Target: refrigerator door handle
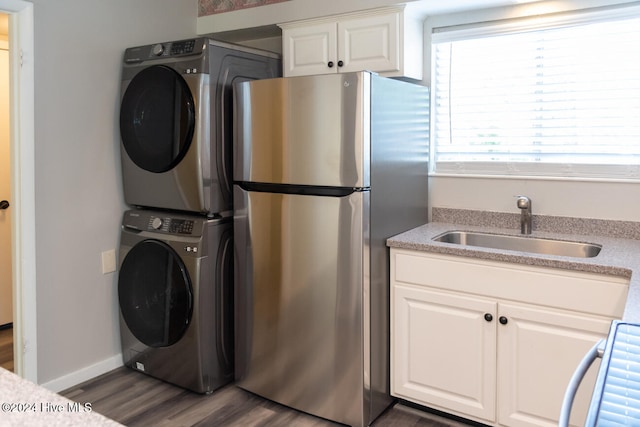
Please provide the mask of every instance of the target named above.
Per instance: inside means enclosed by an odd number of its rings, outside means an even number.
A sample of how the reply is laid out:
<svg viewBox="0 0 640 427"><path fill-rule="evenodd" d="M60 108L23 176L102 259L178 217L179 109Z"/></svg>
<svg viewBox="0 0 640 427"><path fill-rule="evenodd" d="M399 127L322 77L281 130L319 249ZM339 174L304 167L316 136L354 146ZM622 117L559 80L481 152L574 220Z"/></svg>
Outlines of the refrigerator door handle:
<svg viewBox="0 0 640 427"><path fill-rule="evenodd" d="M569 425L571 409L580 384L587 371L597 358L602 358L606 341L602 338L591 348L581 361L569 382L562 405L559 420L559 427L568 427Z"/></svg>
<svg viewBox="0 0 640 427"><path fill-rule="evenodd" d="M273 193L287 194L334 197L341 197L348 196L356 192L370 190L366 188L338 187L322 186L296 185L286 184L259 183L252 182L235 182L239 187L246 191Z"/></svg>

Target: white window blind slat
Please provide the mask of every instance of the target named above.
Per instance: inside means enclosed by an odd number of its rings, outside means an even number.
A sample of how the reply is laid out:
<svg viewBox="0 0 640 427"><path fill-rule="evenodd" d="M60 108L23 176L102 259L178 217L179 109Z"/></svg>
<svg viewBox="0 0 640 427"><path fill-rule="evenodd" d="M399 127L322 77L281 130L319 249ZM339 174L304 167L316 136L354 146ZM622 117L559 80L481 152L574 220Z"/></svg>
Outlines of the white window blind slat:
<svg viewBox="0 0 640 427"><path fill-rule="evenodd" d="M577 176L636 179L640 168L640 33L640 16L634 7L634 14L617 12L613 17L609 11L563 21L553 17L545 27L538 18L534 27L521 20L521 31L513 24L474 28L434 35L432 93L432 140L435 172L485 174L523 174L551 176Z"/></svg>

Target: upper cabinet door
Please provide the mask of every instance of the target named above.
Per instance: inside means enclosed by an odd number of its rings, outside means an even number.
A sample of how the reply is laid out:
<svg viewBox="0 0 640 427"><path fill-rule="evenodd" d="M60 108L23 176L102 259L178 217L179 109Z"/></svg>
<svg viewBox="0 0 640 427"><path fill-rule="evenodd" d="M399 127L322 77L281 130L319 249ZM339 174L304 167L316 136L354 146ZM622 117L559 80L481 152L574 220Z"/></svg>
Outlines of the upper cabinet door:
<svg viewBox="0 0 640 427"><path fill-rule="evenodd" d="M337 73L337 23L329 22L290 28L283 31L283 52L284 76L289 77L293 76Z"/></svg>
<svg viewBox="0 0 640 427"><path fill-rule="evenodd" d="M348 72L366 70L381 72L400 71L399 53L400 49L400 13L388 13L387 14L367 16L338 22L338 56L340 72Z"/></svg>

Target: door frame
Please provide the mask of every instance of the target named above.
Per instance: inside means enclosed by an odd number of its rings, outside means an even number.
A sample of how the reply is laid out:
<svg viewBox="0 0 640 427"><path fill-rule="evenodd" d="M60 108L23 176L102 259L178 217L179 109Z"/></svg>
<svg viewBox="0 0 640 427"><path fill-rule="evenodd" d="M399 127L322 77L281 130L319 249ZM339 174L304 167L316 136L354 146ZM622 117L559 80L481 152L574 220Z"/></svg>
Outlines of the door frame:
<svg viewBox="0 0 640 427"><path fill-rule="evenodd" d="M34 131L35 127L34 112L34 32L33 3L22 0L0 0L0 11L9 14L10 86L11 135L10 149L11 153L12 229L12 248L14 332L14 370L16 374L37 384L37 328L35 218L35 146Z"/></svg>

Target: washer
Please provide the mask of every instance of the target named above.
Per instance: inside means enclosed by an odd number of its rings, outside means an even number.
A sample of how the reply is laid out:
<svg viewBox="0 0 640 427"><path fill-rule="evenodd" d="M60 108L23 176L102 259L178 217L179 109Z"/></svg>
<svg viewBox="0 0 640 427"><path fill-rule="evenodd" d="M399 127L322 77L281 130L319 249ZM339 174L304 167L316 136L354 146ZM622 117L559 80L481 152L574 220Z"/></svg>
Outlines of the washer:
<svg viewBox="0 0 640 427"><path fill-rule="evenodd" d="M202 38L191 39L129 48L125 51L122 72L120 119L122 168L125 202L131 206L216 214L232 211L232 101L233 84L237 82L281 76L281 62L277 54Z"/></svg>
<svg viewBox="0 0 640 427"><path fill-rule="evenodd" d="M120 311L120 325L123 359L125 365L157 378L199 393L209 393L233 380L233 234L231 218L209 219L203 216L185 215L145 210L129 210L124 213L122 225L119 255L121 261L118 284L118 295Z"/></svg>

